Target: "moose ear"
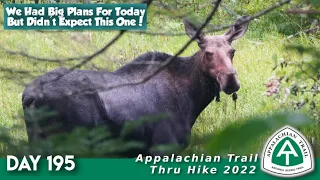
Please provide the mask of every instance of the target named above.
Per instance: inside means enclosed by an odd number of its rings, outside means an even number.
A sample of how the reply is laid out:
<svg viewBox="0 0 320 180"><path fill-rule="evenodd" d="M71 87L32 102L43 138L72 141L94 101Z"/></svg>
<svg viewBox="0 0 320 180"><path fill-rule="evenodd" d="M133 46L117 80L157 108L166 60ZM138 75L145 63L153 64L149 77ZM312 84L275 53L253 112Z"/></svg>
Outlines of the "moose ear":
<svg viewBox="0 0 320 180"><path fill-rule="evenodd" d="M224 35L226 38L230 43L235 40L241 38L246 32L248 28L249 21L250 16L243 16L239 18L238 18L235 23ZM243 23L244 21L248 21L244 23Z"/></svg>
<svg viewBox="0 0 320 180"><path fill-rule="evenodd" d="M184 22L185 30L187 34L190 38L192 38L196 35L198 28L197 26L192 23L192 22L187 19L184 19L183 22ZM199 47L203 42L204 38L204 35L201 31L198 36L193 39L198 43Z"/></svg>

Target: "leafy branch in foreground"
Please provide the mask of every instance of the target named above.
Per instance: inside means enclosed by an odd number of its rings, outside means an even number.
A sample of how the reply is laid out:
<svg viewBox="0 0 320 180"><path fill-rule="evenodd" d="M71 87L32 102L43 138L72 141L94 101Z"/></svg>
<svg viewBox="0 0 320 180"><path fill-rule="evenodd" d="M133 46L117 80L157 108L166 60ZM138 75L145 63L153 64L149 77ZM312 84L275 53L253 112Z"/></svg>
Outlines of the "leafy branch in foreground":
<svg viewBox="0 0 320 180"><path fill-rule="evenodd" d="M125 136L130 137L130 132L134 130L145 123L151 123L159 120L165 116L160 114L159 116L152 116L143 118L137 121L128 123L122 131L120 137L112 137L111 133L103 126L95 129L77 128L69 134L62 134L52 136L46 140L34 142L33 144L29 144L23 141L15 141L10 135L9 129L1 128L0 141L0 147L5 145L5 149L0 149L0 156L4 156L11 154L18 156L22 156L32 154L50 155L55 154L63 155L68 154L73 154L77 157L121 157L122 154L131 149L137 149L145 147L144 143L128 140ZM184 155L203 153L209 155L224 155L231 152L240 154L259 153L260 146L264 144L265 140L260 141L259 147L256 147L256 144L262 136L274 131L285 125L289 125L301 129L313 124L313 120L307 116L297 113L286 112L269 115L253 117L245 120L232 123L217 133L211 134L197 140L201 143L202 148L201 152L197 148L198 144L191 144L186 151L182 152L180 147L169 145L154 146L152 149L168 154L174 153ZM21 127L11 127L10 130L14 128L23 128Z"/></svg>
<svg viewBox="0 0 320 180"><path fill-rule="evenodd" d="M62 59L56 59L52 58L48 59L34 56L20 51L13 51L2 47L2 51L3 50L9 54L14 55L18 55L33 59L35 60L53 62L62 62L76 60L82 60L80 62L69 69L69 72L81 67L94 59L94 58L103 53L117 41L126 31L120 31L118 35L117 35L105 46L94 53L90 55L77 57L73 57ZM131 85L144 83L159 72L169 64L175 58L184 52L187 47L192 43L195 37L192 37L187 43L182 46L178 52L174 54L174 56L164 61L160 64L156 64L157 69L156 67L146 75L137 80L133 82L126 82L119 84L108 84L105 90L110 90L118 87ZM209 30L203 32L214 32L222 30L228 28L246 23L254 19L264 15L281 6L290 2L290 0L284 0L278 2L270 7L265 9L234 24L228 25L214 26ZM206 27L207 27L210 21L217 10L221 2L222 1L219 0L215 1L213 6L212 9L207 16L204 23L201 24L197 31L196 36ZM162 34L152 33L149 35L164 35ZM64 74L56 78L57 80L66 74ZM148 0L150 1L145 2L149 4L153 1ZM145 32L138 32L141 33L147 33ZM180 35L186 35L184 33Z"/></svg>
<svg viewBox="0 0 320 180"><path fill-rule="evenodd" d="M254 152L253 148L256 150L258 149L253 147L262 136L269 132L273 132L278 129L285 125L288 125L299 128L304 127L310 125L313 121L308 117L304 115L296 113L289 113L280 113L272 115L268 115L255 117L247 119L241 122L231 124L225 128L221 131L212 136L205 146L205 149L208 154L213 155L220 154L224 155L230 153L237 153L241 154L250 152L253 153L261 153L259 152ZM263 144L266 141L262 141Z"/></svg>

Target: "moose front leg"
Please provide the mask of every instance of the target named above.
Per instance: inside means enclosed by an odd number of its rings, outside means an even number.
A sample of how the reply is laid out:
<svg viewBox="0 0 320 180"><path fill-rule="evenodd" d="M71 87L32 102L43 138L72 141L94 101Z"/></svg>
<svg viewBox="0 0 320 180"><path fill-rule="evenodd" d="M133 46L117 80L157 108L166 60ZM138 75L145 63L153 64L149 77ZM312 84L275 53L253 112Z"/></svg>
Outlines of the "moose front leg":
<svg viewBox="0 0 320 180"><path fill-rule="evenodd" d="M165 125L167 126L159 126L155 129L154 130L152 136L152 146L151 146L149 151L152 156L161 156L174 154L180 151L182 145L178 138L177 134L172 127L173 126L169 126Z"/></svg>

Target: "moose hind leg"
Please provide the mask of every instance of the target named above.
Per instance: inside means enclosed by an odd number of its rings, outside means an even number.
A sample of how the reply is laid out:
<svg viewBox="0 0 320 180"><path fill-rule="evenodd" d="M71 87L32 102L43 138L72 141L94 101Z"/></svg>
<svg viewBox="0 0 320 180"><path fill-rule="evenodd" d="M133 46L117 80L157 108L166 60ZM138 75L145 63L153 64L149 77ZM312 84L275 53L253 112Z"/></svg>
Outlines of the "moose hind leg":
<svg viewBox="0 0 320 180"><path fill-rule="evenodd" d="M43 128L43 125L47 123L49 121L50 117L50 113L47 108L43 107L39 107L36 101L36 98L28 97L24 97L23 100L23 107L24 117L26 128L28 138L28 142L31 143L42 139L42 140L47 138L47 134L45 132Z"/></svg>

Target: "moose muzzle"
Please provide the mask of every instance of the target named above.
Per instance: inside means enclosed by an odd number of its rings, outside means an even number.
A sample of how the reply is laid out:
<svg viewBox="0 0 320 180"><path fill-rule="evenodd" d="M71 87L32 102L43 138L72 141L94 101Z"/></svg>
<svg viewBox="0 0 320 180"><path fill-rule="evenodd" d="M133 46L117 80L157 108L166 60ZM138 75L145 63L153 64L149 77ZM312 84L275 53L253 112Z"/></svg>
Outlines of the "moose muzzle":
<svg viewBox="0 0 320 180"><path fill-rule="evenodd" d="M227 94L231 94L238 91L240 88L240 83L238 79L236 71L232 71L232 72L227 73L223 75L221 75L220 80L220 86L221 90Z"/></svg>

